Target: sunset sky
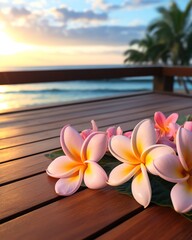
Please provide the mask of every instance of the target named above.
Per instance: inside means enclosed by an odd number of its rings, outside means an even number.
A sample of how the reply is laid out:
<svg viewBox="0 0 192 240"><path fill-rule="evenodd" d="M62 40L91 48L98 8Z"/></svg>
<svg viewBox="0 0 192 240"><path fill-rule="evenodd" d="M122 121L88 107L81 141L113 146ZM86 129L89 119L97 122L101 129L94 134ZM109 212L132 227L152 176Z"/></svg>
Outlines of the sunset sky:
<svg viewBox="0 0 192 240"><path fill-rule="evenodd" d="M129 42L133 39L137 39L143 37L147 25L158 16L156 8L160 6L168 7L171 1L167 0L0 0L0 69L27 66L45 66L68 65L113 64L123 64L123 53L128 47ZM177 0L177 2L182 9L186 6L189 0Z"/></svg>

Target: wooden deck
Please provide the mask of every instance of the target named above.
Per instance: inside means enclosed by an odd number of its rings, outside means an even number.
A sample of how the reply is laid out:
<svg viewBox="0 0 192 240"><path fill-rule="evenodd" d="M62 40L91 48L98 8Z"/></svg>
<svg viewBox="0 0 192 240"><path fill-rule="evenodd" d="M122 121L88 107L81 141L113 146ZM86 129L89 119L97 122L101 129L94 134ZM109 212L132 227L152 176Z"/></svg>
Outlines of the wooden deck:
<svg viewBox="0 0 192 240"><path fill-rule="evenodd" d="M79 131L90 127L90 120L95 119L101 131L112 125L121 126L124 131L131 130L141 119L152 118L155 111L162 111L167 115L173 112L184 114L192 113L192 97L169 94L150 92L111 98L80 102L56 106L50 106L1 114L0 119L1 126L0 133L0 162L1 204L0 208L1 226L1 240L28 239L39 240L50 239L61 240L97 239L161 239L188 240L192 239L192 223L171 209L152 205L145 209L138 204L135 200L110 188L99 190L80 189L79 192L69 197L58 197L54 191L55 179L48 177L45 171L51 160L45 157L46 154L60 148L59 137L60 130L64 125L69 123Z"/></svg>

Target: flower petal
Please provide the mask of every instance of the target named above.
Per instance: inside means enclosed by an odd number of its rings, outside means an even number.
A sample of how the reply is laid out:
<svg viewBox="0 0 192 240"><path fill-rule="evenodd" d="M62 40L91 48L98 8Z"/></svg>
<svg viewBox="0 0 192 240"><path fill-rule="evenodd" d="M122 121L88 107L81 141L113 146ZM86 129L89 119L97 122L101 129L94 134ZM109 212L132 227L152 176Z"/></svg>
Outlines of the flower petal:
<svg viewBox="0 0 192 240"><path fill-rule="evenodd" d="M106 133L102 132L94 132L88 136L84 142L83 147L82 145L81 157L83 161L89 160L97 162L98 161L103 157L106 152L107 148L107 138Z"/></svg>
<svg viewBox="0 0 192 240"><path fill-rule="evenodd" d="M66 155L76 161L80 161L80 153L83 142L83 138L80 135L75 129L68 125L61 130L60 137L60 142L63 150Z"/></svg>
<svg viewBox="0 0 192 240"><path fill-rule="evenodd" d="M180 126L176 123L170 123L168 126L168 130L170 131L165 134L168 136L171 140L171 138L175 138L176 136L176 132L177 134L178 129Z"/></svg>
<svg viewBox="0 0 192 240"><path fill-rule="evenodd" d="M83 171L80 170L80 171L74 174L70 177L66 178L61 178L57 181L55 186L55 190L58 195L67 196L71 195L76 192L79 188L81 184L83 176Z"/></svg>
<svg viewBox="0 0 192 240"><path fill-rule="evenodd" d="M91 120L92 130L94 131L98 131L98 128L96 122L93 120Z"/></svg>
<svg viewBox="0 0 192 240"><path fill-rule="evenodd" d="M132 151L131 145L131 141L130 139L126 137L121 135L117 135L117 136L112 137L110 141L109 142L109 149L112 155L120 161L122 162L126 162L132 164L136 164L140 163L140 160L136 158Z"/></svg>
<svg viewBox="0 0 192 240"><path fill-rule="evenodd" d="M141 171L137 172L137 173L133 179L131 187L132 189L132 193L135 199L138 203L142 205L146 208L149 204L151 200L151 198L152 192L150 183L146 168L145 167L142 163L141 165Z"/></svg>
<svg viewBox="0 0 192 240"><path fill-rule="evenodd" d="M112 138L111 137L116 135L116 129L113 125L113 127L109 127L106 131L108 139Z"/></svg>
<svg viewBox="0 0 192 240"><path fill-rule="evenodd" d="M178 113L171 113L173 114L169 115L165 121L166 126L167 126L171 123L176 123L178 118Z"/></svg>
<svg viewBox="0 0 192 240"><path fill-rule="evenodd" d="M131 138L132 134L132 131L127 131L129 132L125 132L123 135L129 138Z"/></svg>
<svg viewBox="0 0 192 240"><path fill-rule="evenodd" d="M171 192L171 197L172 201L175 211L182 213L185 213L191 210L192 210L192 176L185 182L176 184L172 189Z"/></svg>
<svg viewBox="0 0 192 240"><path fill-rule="evenodd" d="M154 125L152 121L149 119L145 119L137 124L133 131L131 141L133 150L136 156L139 158L144 150L148 147L156 143L156 133L154 129Z"/></svg>
<svg viewBox="0 0 192 240"><path fill-rule="evenodd" d="M120 126L118 126L116 131L116 135L122 135L123 133L123 131Z"/></svg>
<svg viewBox="0 0 192 240"><path fill-rule="evenodd" d="M166 145L170 147L175 151L176 151L176 144L172 141L167 138L168 137L162 136L164 137L160 137L158 141L158 144L162 144Z"/></svg>
<svg viewBox="0 0 192 240"><path fill-rule="evenodd" d="M69 158L70 157L64 156L60 156L50 163L46 171L49 176L57 178L67 177L78 171L80 167L80 165L76 164L78 163L74 161Z"/></svg>
<svg viewBox="0 0 192 240"><path fill-rule="evenodd" d="M144 160L142 160L145 164L146 167L149 172L155 175L158 175L155 168L153 163L154 159L161 157L163 158L163 156L169 154L174 154L175 156L175 152L172 148L162 144L156 144L158 145L153 145L146 149L143 153L141 157Z"/></svg>
<svg viewBox="0 0 192 240"><path fill-rule="evenodd" d="M177 131L176 142L177 150L179 158L183 167L186 171L188 171L192 170L192 132L184 128L179 128L178 133Z"/></svg>
<svg viewBox="0 0 192 240"><path fill-rule="evenodd" d="M160 129L164 131L165 123L166 119L165 115L161 112L155 112L154 116L155 126Z"/></svg>
<svg viewBox="0 0 192 240"><path fill-rule="evenodd" d="M95 121L93 120L91 120L92 129L87 129L83 130L80 134L84 140L93 132L99 131L98 130L98 128Z"/></svg>
<svg viewBox="0 0 192 240"><path fill-rule="evenodd" d="M108 184L112 186L117 186L122 184L126 182L131 178L138 172L140 168L140 164L138 165L132 165L127 163L123 163L119 165L112 170L109 176Z"/></svg>
<svg viewBox="0 0 192 240"><path fill-rule="evenodd" d="M84 173L84 181L86 186L91 189L97 189L105 187L107 185L107 181L108 179L107 175L101 166L96 163L97 162L90 161L86 161L87 165L87 167Z"/></svg>
<svg viewBox="0 0 192 240"><path fill-rule="evenodd" d="M85 140L92 132L92 130L90 129L86 129L84 130L80 133L81 137Z"/></svg>
<svg viewBox="0 0 192 240"><path fill-rule="evenodd" d="M192 121L186 121L184 124L184 128L192 132Z"/></svg>
<svg viewBox="0 0 192 240"><path fill-rule="evenodd" d="M183 171L184 170L177 156L172 154L168 154L163 156L163 155L158 158L157 157L154 161L154 167L155 167L157 171L159 176L166 180L174 183L186 181L189 177L189 173L188 175L187 172Z"/></svg>

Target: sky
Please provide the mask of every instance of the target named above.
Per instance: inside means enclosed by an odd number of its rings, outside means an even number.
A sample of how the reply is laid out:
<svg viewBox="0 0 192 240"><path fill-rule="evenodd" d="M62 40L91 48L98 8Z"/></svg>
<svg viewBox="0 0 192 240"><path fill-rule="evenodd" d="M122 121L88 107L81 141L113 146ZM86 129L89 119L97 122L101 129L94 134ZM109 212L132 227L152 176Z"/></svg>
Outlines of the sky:
<svg viewBox="0 0 192 240"><path fill-rule="evenodd" d="M168 7L172 1L166 0L0 0L0 69L19 67L50 66L83 65L98 65L123 64L124 57L123 52L128 49L130 41L134 39L139 39L144 36L147 25L158 17L157 8L160 6ZM189 0L175 0L183 10Z"/></svg>

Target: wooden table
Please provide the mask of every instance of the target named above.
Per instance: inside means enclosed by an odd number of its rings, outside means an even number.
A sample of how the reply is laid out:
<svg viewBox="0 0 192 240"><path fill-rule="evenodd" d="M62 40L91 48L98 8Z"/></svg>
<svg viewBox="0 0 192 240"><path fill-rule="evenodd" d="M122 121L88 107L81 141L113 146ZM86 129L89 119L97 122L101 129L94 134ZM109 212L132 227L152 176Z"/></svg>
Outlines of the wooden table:
<svg viewBox="0 0 192 240"><path fill-rule="evenodd" d="M146 210L133 199L110 188L99 190L80 189L80 191L72 196L64 198L56 195L54 188L56 180L46 175L45 170L51 161L44 155L60 148L59 137L60 130L64 125L69 123L79 131L90 127L90 120L95 119L101 131L112 125L121 125L124 131L131 130L141 119L152 118L155 111L162 111L167 115L173 112L184 114L192 113L192 97L150 92L104 99L65 104L66 105L50 106L12 112L0 115L1 128L0 133L0 162L1 204L0 208L1 214L1 240L57 239L106 239L170 239L187 240L192 239L192 223L169 208L150 205Z"/></svg>

